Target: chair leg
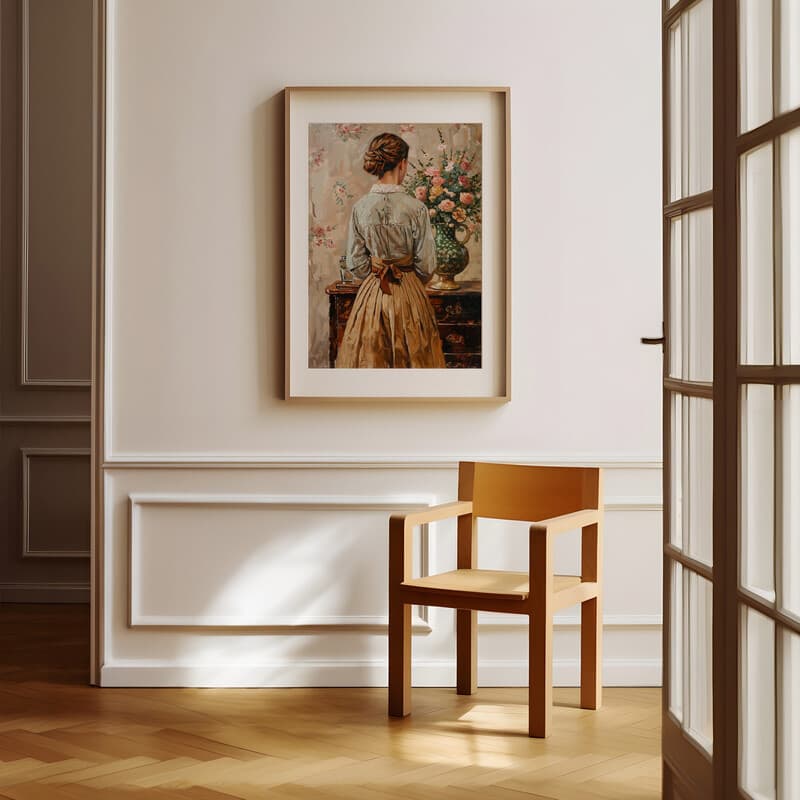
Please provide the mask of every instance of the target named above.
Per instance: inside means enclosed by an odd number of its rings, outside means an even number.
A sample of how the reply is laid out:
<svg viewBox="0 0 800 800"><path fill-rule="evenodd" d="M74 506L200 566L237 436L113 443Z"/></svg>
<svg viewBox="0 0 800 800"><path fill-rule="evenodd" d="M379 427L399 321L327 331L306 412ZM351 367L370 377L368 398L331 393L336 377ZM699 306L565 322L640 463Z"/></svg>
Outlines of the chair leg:
<svg viewBox="0 0 800 800"><path fill-rule="evenodd" d="M388 712L390 716L401 717L409 715L411 711L411 606L400 602L390 602L389 608L388 657Z"/></svg>
<svg viewBox="0 0 800 800"><path fill-rule="evenodd" d="M543 738L547 736L552 712L552 615L541 612L529 614L529 737Z"/></svg>
<svg viewBox="0 0 800 800"><path fill-rule="evenodd" d="M456 615L457 673L457 694L464 695L471 695L477 690L477 612L468 610L457 610Z"/></svg>
<svg viewBox="0 0 800 800"><path fill-rule="evenodd" d="M586 709L596 709L601 707L602 701L602 632L601 603L597 597L584 601L581 605L581 676L580 707Z"/></svg>

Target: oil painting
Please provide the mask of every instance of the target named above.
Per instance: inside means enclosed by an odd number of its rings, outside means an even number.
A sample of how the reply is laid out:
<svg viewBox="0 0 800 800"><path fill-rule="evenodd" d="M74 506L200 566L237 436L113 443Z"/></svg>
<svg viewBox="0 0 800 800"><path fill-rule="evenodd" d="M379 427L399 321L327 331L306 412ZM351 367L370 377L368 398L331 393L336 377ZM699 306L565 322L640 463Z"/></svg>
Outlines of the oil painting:
<svg viewBox="0 0 800 800"><path fill-rule="evenodd" d="M482 179L482 125L478 123L358 123L335 122L308 124L308 249L309 367L323 369L410 369L481 368Z"/></svg>
<svg viewBox="0 0 800 800"><path fill-rule="evenodd" d="M333 87L299 86L285 89L285 399L464 400L506 402L510 399L510 294L508 290L510 242L510 90L506 87Z"/></svg>

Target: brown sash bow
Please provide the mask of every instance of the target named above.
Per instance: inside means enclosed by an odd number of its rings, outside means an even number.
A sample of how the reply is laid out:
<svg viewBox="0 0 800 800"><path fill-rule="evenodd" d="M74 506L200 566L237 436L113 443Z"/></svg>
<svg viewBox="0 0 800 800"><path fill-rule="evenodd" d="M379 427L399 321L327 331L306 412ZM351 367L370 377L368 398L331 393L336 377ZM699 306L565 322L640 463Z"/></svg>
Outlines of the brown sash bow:
<svg viewBox="0 0 800 800"><path fill-rule="evenodd" d="M397 258L382 259L377 257L371 257L371 272L379 277L381 291L388 295L392 293L390 283L400 283L403 273L413 271L413 256L409 255Z"/></svg>

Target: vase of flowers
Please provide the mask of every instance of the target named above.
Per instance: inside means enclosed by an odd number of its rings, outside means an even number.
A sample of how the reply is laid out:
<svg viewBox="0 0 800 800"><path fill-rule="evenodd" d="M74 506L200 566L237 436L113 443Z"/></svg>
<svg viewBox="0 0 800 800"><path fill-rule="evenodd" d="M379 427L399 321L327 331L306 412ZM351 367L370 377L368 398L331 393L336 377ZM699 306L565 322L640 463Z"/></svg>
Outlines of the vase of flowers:
<svg viewBox="0 0 800 800"><path fill-rule="evenodd" d="M481 207L481 173L472 170L473 155L466 150L449 150L439 129L439 153L431 156L423 151L419 162L411 165L412 169L407 176L405 183L407 191L427 206L431 223L433 227L437 261L436 278L430 287L439 290L458 290L459 284L453 279L466 268L469 262L469 252L465 245L473 235L480 239Z"/></svg>
<svg viewBox="0 0 800 800"><path fill-rule="evenodd" d="M431 288L439 290L454 290L459 288L459 284L454 280L455 276L464 271L469 264L469 253L466 244L472 233L464 226L455 227L448 224L434 224L434 239L437 259L436 280L431 284ZM459 241L455 236L458 230L466 231L466 237Z"/></svg>

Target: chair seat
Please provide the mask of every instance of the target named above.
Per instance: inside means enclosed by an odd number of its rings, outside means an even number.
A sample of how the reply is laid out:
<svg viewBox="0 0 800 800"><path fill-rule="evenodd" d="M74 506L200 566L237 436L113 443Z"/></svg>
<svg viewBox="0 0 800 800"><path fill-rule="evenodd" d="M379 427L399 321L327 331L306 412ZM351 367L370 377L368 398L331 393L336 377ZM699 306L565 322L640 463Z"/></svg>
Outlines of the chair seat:
<svg viewBox="0 0 800 800"><path fill-rule="evenodd" d="M479 597L491 597L495 599L522 600L527 599L530 593L528 573L474 569L458 569L452 571L425 577L404 580L401 586L436 593L446 594L455 593ZM564 575L553 575L553 594L576 587L582 582L580 576Z"/></svg>

